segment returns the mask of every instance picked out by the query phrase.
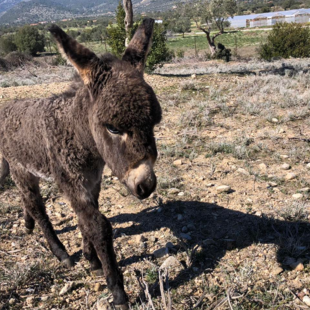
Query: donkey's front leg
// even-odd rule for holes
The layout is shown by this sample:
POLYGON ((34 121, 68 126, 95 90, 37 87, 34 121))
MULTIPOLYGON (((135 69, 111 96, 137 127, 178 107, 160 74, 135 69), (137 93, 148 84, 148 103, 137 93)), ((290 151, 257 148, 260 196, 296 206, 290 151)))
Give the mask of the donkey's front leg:
POLYGON ((42 230, 51 250, 56 257, 68 267, 72 267, 73 264, 65 248, 61 242, 58 238, 46 213, 45 208, 39 189, 39 179, 23 169, 18 169, 14 168, 11 172, 14 180, 21 194, 24 206, 24 215, 26 230, 29 233, 33 231, 34 225, 34 220, 38 223, 42 230))
POLYGON ((108 220, 104 215, 100 213, 92 198, 88 199, 82 199, 84 198, 77 199, 75 194, 72 200, 72 205, 78 215, 79 221, 79 225, 83 235, 86 237, 93 246, 101 262, 103 271, 107 282, 108 287, 112 293, 114 303, 118 309, 128 309, 127 301, 128 299, 124 290, 123 277, 118 267, 115 253, 113 247, 113 235, 111 223, 108 220))

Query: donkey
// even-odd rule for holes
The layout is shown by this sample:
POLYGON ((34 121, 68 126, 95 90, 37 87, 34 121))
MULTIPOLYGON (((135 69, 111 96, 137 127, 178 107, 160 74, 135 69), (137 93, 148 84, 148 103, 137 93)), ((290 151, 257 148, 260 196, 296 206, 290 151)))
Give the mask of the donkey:
POLYGON ((91 51, 77 42, 54 24, 49 30, 56 40, 59 50, 77 70, 78 77, 69 90, 60 95, 45 99, 15 101, 3 107, 0 111, 0 152, 3 156, 0 183, 10 172, 22 196, 26 233, 32 233, 36 221, 41 228, 54 255, 68 267, 72 267, 73 263, 65 248, 56 235, 47 215, 39 190, 39 178, 54 180, 62 191, 68 198, 78 218, 78 224, 83 237, 83 252, 86 259, 90 261, 91 270, 105 275, 108 287, 112 293, 115 305, 120 309, 128 309, 128 299, 124 290, 123 277, 118 267, 113 246, 111 223, 98 209, 98 200, 103 169, 106 163, 110 168, 115 176, 130 189, 132 194, 141 199, 148 197, 156 188, 156 178, 153 169, 157 156, 153 127, 161 121, 161 108, 153 90, 144 80, 143 75, 146 58, 150 47, 154 24, 154 19, 145 19, 137 30, 129 44, 121 60, 109 54, 98 57, 91 51))

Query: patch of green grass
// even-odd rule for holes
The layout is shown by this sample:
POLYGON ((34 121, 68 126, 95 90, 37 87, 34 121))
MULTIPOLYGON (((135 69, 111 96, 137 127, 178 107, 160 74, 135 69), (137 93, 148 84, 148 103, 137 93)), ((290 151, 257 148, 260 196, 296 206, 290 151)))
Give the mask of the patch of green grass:
MULTIPOLYGON (((239 31, 235 33, 230 33, 224 34, 216 38, 216 43, 222 43, 225 47, 229 48, 250 46, 254 45, 258 45, 262 42, 265 42, 268 32, 264 31, 256 30, 258 31, 251 31, 245 32, 239 31)), ((169 39, 168 44, 169 48, 174 50, 178 50, 183 49, 181 50, 195 49, 195 43, 198 50, 208 50, 208 43, 205 35, 199 35, 186 35, 185 37, 179 36, 172 39, 169 39)))

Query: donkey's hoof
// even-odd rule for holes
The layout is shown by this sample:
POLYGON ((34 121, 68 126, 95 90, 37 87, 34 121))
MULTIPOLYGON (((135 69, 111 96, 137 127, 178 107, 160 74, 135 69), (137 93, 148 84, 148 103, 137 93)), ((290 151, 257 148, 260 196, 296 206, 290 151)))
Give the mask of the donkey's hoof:
POLYGON ((25 228, 25 233, 28 234, 32 234, 33 230, 33 229, 34 228, 30 229, 26 227, 25 228))
POLYGON ((102 269, 100 268, 101 269, 92 270, 91 273, 93 276, 98 277, 102 277, 104 274, 102 269))
POLYGON ((61 262, 66 268, 71 269, 73 266, 74 268, 74 263, 72 259, 70 257, 68 258, 61 261, 61 262))
POLYGON ((116 305, 114 306, 116 310, 129 310, 129 308, 127 304, 122 304, 124 305, 116 305))

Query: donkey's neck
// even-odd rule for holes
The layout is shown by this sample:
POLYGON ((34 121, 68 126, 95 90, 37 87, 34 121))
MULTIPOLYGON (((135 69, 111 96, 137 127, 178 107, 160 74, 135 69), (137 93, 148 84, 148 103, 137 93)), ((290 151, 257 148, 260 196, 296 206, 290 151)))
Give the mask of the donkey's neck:
POLYGON ((90 95, 88 91, 84 85, 83 88, 79 89, 76 93, 72 101, 69 115, 67 115, 68 121, 70 123, 73 125, 75 137, 78 144, 84 148, 89 150, 96 157, 100 157, 99 153, 97 149, 96 144, 93 138, 90 127, 89 115, 91 107, 91 100, 90 95))

